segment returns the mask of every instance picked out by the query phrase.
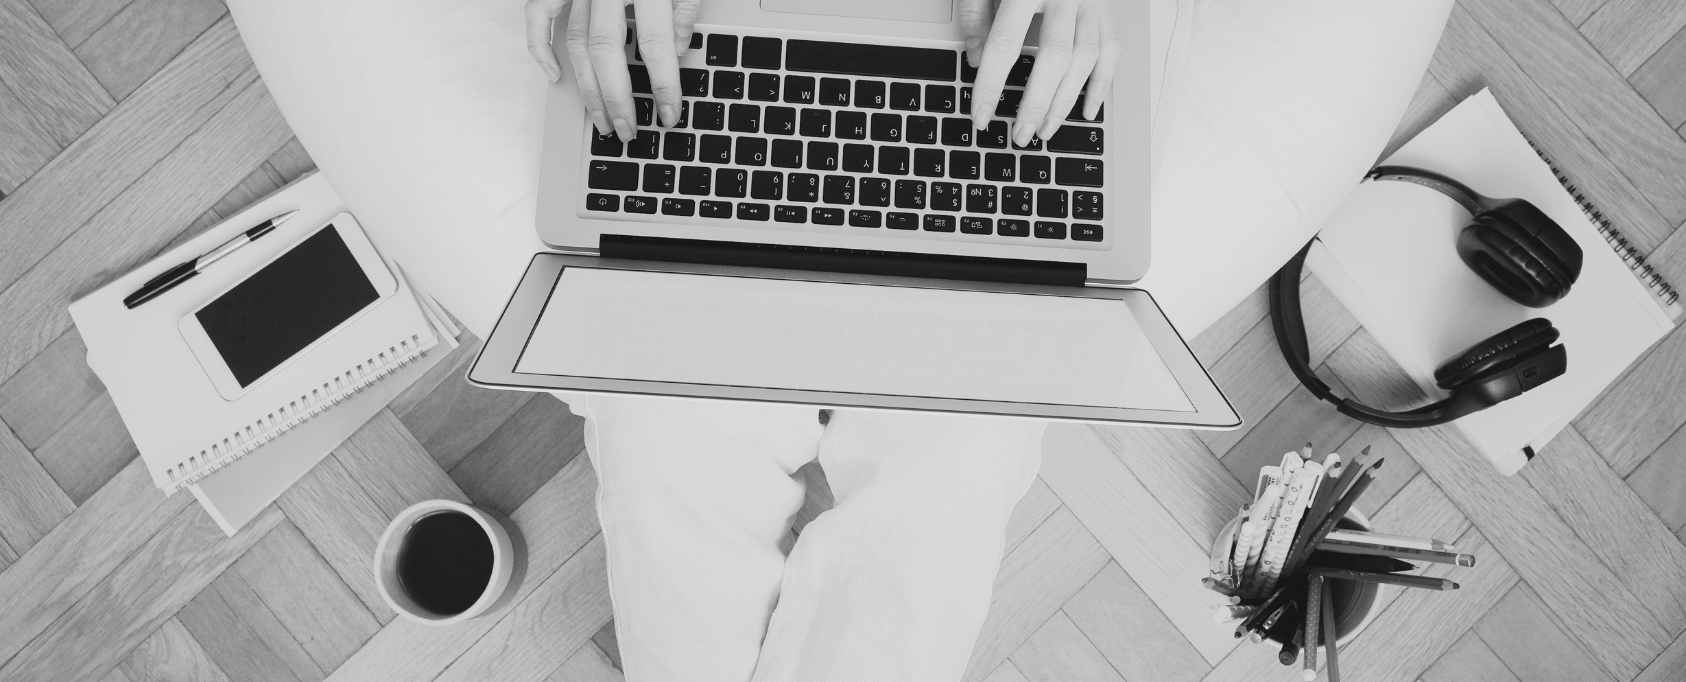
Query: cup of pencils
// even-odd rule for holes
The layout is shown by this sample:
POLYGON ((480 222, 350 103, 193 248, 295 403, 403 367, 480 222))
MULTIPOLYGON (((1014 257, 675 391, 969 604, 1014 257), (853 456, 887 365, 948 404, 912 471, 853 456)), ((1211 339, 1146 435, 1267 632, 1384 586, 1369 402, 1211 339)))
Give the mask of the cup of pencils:
POLYGON ((1380 584, 1453 591, 1459 586, 1450 580, 1414 574, 1422 561, 1473 567, 1475 558, 1437 540, 1377 533, 1353 505, 1373 481, 1383 459, 1370 457, 1368 448, 1348 463, 1335 453, 1318 462, 1311 458, 1312 446, 1308 443, 1300 452, 1284 454, 1281 465, 1261 468, 1253 502, 1242 509, 1214 541, 1209 575, 1201 582, 1222 597, 1215 619, 1235 626, 1235 636, 1279 647, 1279 660, 1290 667, 1303 658, 1305 680, 1316 679, 1319 653, 1326 659, 1330 682, 1339 681, 1338 647, 1357 635, 1374 616, 1380 584))

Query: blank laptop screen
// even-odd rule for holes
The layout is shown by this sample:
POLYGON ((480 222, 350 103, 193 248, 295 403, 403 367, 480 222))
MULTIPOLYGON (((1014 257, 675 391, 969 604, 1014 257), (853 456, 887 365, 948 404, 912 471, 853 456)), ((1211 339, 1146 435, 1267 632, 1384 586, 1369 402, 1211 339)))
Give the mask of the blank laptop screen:
POLYGON ((515 368, 519 373, 886 395, 1192 412, 1194 408, 1138 325, 1126 300, 1103 299, 583 268, 564 269, 515 368))

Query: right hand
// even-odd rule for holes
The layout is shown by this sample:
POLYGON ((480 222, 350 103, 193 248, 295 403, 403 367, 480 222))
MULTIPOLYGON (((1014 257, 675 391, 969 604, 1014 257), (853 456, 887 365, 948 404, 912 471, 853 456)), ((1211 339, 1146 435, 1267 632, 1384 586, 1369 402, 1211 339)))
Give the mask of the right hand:
POLYGON ((623 141, 630 141, 636 132, 636 113, 624 46, 627 29, 624 6, 634 5, 639 50, 649 73, 659 122, 670 127, 677 124, 681 105, 678 59, 688 51, 700 0, 527 0, 526 7, 529 51, 552 82, 557 82, 563 74, 551 46, 553 24, 564 8, 573 5, 565 38, 570 59, 589 118, 600 134, 616 133, 623 141))

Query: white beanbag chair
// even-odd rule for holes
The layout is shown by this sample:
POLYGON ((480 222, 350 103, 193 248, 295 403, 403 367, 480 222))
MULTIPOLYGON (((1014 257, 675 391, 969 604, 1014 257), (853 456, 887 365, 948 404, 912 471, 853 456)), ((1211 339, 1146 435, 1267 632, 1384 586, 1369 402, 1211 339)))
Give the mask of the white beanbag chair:
MULTIPOLYGON (((526 52, 521 0, 229 0, 231 11, 264 80, 300 140, 383 250, 481 338, 486 338, 531 254, 543 248, 533 232, 543 79, 526 52)), ((1153 266, 1144 282, 1186 336, 1194 336, 1249 293, 1306 241, 1375 160, 1419 84, 1453 0, 1153 0, 1156 104, 1153 266)))

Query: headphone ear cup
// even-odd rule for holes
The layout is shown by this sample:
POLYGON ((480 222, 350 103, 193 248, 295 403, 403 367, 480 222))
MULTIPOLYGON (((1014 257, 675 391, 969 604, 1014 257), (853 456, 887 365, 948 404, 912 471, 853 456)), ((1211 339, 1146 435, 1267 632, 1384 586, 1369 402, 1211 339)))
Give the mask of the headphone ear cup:
POLYGON ((1493 287, 1523 305, 1538 308, 1549 306, 1566 296, 1579 274, 1582 255, 1578 246, 1553 222, 1525 202, 1511 199, 1493 210, 1482 212, 1461 232, 1457 241, 1457 251, 1466 264, 1493 287), (1517 221, 1520 217, 1528 226, 1517 221))
POLYGON ((1439 388, 1454 392, 1495 372, 1508 369, 1547 350, 1561 335, 1549 321, 1543 318, 1535 318, 1520 323, 1472 346, 1438 368, 1434 376, 1439 388))

